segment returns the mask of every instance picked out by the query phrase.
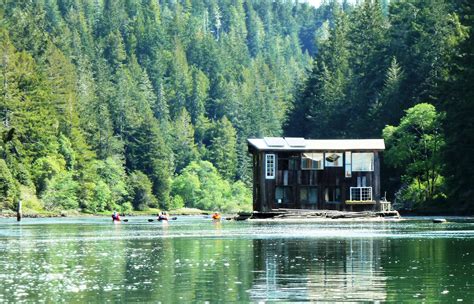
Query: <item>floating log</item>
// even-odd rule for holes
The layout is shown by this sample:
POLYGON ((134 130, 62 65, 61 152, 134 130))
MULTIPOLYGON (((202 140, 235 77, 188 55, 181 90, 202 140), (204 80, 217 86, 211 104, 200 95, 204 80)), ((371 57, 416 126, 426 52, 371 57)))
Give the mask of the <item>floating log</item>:
POLYGON ((234 220, 239 221, 248 220, 246 219, 252 218, 253 214, 251 213, 246 212, 248 213, 241 212, 243 213, 238 213, 238 215, 234 217, 234 220))
POLYGON ((400 215, 398 211, 394 210, 389 210, 391 211, 382 211, 376 212, 377 216, 384 217, 393 217, 400 218, 400 215))

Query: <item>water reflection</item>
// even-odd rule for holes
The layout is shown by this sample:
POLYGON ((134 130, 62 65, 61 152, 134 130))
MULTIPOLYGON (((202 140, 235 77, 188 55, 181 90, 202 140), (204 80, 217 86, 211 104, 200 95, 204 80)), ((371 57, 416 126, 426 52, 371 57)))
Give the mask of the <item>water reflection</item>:
POLYGON ((471 222, 438 226, 428 223, 370 223, 266 224, 231 222, 214 223, 203 218, 169 222, 169 226, 156 222, 150 223, 144 219, 132 219, 126 224, 114 225, 99 219, 68 221, 54 220, 9 224, 0 218, 0 302, 62 302, 154 302, 173 303, 206 302, 313 301, 357 301, 406 302, 417 301, 468 302, 474 298, 473 278, 474 254, 474 227, 471 222))
POLYGON ((254 240, 254 254, 256 258, 255 270, 257 274, 251 292, 251 300, 285 300, 296 301, 307 300, 330 301, 382 300, 386 300, 386 279, 380 265, 381 246, 382 240, 366 239, 353 239, 336 241, 329 239, 299 240, 254 240))

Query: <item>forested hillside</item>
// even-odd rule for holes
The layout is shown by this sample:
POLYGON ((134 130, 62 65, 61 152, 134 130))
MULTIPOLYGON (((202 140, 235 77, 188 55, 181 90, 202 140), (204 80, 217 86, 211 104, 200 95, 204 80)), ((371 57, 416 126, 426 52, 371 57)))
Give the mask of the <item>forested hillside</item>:
POLYGON ((2 138, 0 168, 2 208, 13 208, 23 191, 27 207, 53 209, 81 209, 93 212, 116 209, 176 208, 184 204, 189 207, 232 209, 251 208, 251 191, 245 183, 249 181, 249 163, 246 144, 247 137, 279 135, 293 97, 295 86, 303 77, 316 51, 314 36, 323 20, 329 17, 328 8, 317 10, 309 5, 277 1, 191 1, 44 0, 40 1, 2 1, 0 32, 1 72, 0 79, 0 113, 2 138), (199 175, 186 173, 199 170, 199 175))
POLYGON ((159 1, 155 0, 56 0, 16 1, 2 0, 0 11, 0 209, 13 209, 21 198, 26 208, 38 210, 80 209, 87 212, 144 210, 150 207, 169 209, 187 207, 233 211, 251 209, 250 168, 246 139, 252 137, 289 135, 315 138, 364 138, 385 136, 389 149, 384 164, 385 190, 396 193, 398 201, 422 205, 429 201, 445 202, 450 199, 466 207, 472 195, 473 156, 472 45, 472 4, 468 1, 422 0, 398 1, 365 1, 356 6, 337 1, 326 1, 318 8, 292 1, 220 0, 159 1))

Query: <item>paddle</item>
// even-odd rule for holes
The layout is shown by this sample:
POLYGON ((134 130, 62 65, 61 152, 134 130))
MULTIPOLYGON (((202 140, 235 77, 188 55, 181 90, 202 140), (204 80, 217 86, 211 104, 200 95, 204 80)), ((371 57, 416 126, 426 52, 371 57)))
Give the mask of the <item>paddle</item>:
MULTIPOLYGON (((177 217, 173 217, 169 219, 167 220, 177 220, 177 217)), ((148 219, 148 222, 152 222, 155 220, 151 219, 148 219)), ((160 221, 159 219, 158 221, 160 221)))

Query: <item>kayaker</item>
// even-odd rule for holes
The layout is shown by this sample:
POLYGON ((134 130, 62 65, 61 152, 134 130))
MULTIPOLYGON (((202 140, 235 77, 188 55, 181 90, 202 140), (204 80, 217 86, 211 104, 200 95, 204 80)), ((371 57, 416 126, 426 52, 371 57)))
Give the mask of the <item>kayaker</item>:
POLYGON ((220 220, 221 218, 220 214, 217 212, 216 212, 212 215, 212 219, 215 220, 220 220))
POLYGON ((112 220, 115 221, 120 221, 120 217, 118 213, 115 211, 114 211, 112 215, 112 220))
POLYGON ((158 216, 158 221, 168 221, 168 217, 166 212, 162 211, 158 216))

